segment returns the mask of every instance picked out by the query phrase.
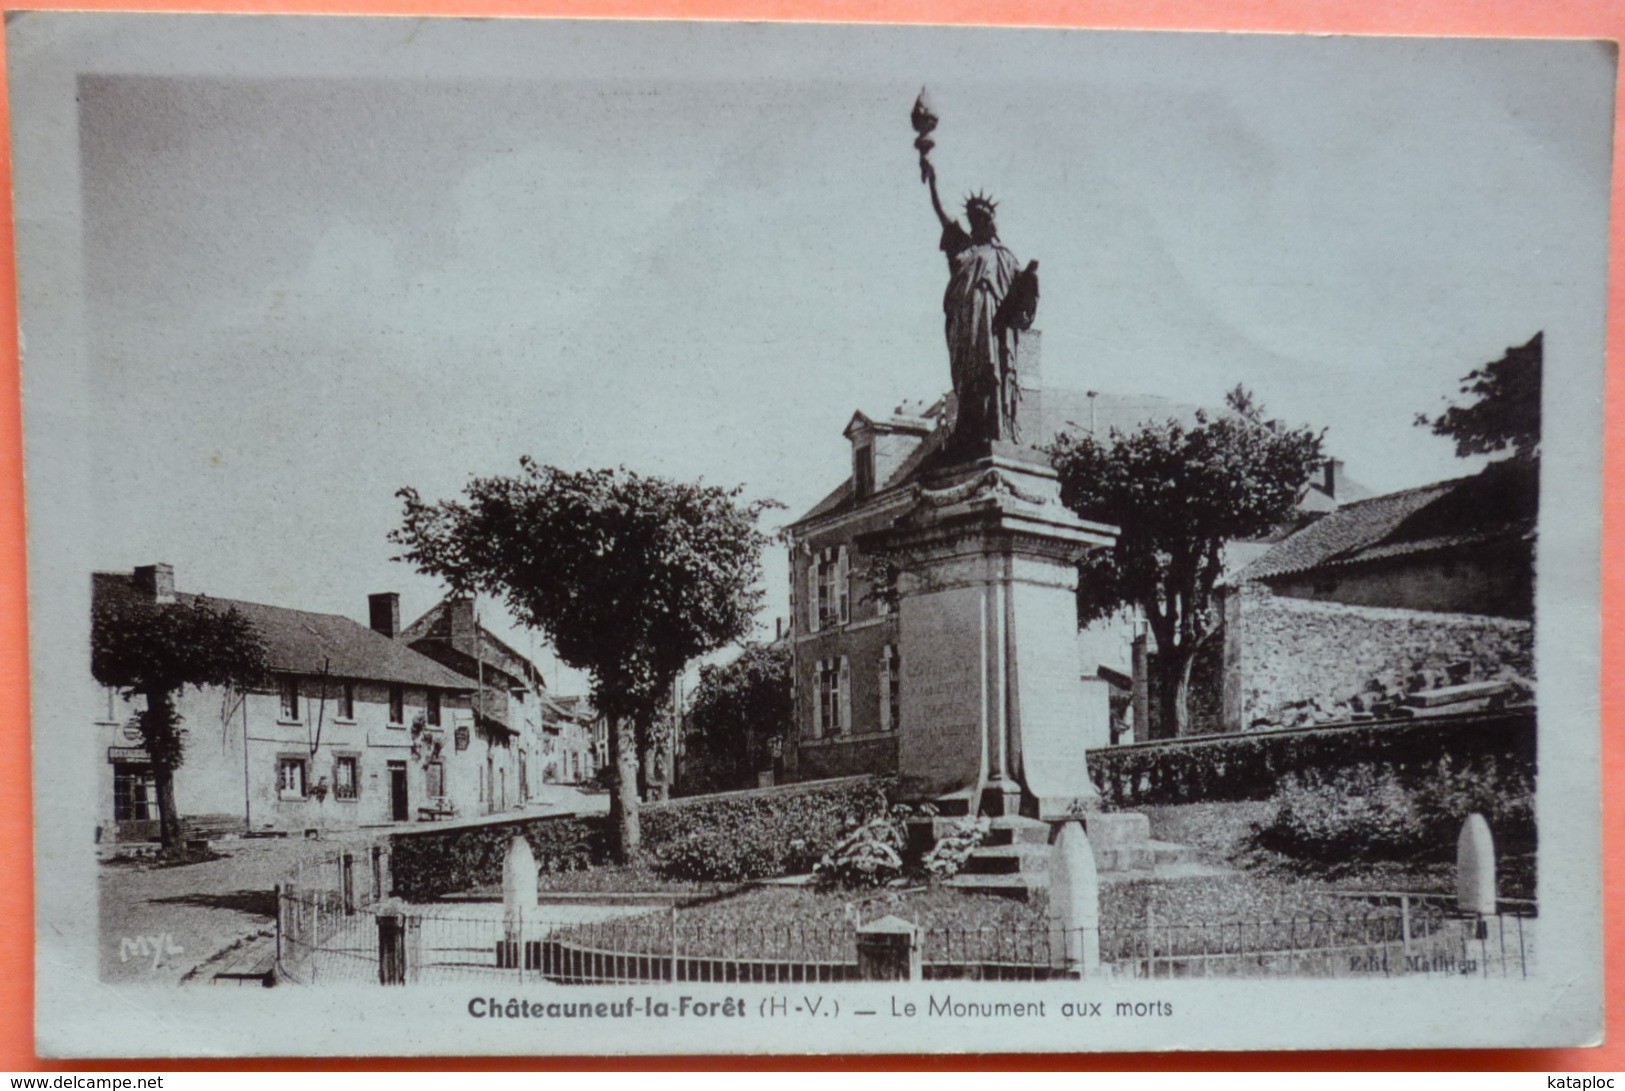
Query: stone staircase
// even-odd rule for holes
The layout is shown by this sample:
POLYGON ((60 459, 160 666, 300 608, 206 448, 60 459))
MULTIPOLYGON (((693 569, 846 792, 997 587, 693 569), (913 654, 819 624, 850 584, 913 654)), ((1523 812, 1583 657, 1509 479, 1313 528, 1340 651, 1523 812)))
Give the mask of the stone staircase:
MULTIPOLYGON (((993 819, 985 843, 974 851, 959 874, 944 885, 961 890, 996 894, 1026 901, 1034 890, 1046 888, 1049 882, 1049 824, 1025 817, 1006 816, 993 819)), ((1085 820, 1102 884, 1140 879, 1174 879, 1226 874, 1229 870, 1200 861, 1195 852, 1187 846, 1149 839, 1149 827, 1142 815, 1103 813, 1089 815, 1085 820)), ((952 825, 953 820, 936 819, 939 834, 952 825)))

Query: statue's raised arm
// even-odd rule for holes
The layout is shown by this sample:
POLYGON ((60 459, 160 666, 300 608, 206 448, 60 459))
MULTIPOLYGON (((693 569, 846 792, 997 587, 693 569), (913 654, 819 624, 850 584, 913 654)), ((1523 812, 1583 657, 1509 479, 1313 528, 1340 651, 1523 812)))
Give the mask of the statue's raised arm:
POLYGON ((911 123, 917 134, 915 146, 919 152, 919 162, 922 182, 927 182, 933 209, 945 231, 958 225, 944 210, 939 195, 935 169, 929 158, 929 154, 935 143, 930 134, 936 127, 939 120, 932 111, 923 87, 911 113, 911 123))

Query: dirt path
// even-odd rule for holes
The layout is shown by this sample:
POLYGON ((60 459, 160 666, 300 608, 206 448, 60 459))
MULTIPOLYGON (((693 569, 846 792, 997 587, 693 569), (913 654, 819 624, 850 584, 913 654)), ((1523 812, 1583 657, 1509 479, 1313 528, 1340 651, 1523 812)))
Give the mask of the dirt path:
MULTIPOLYGON (((156 867, 148 863, 102 863, 99 876, 101 952, 99 961, 102 979, 110 983, 175 984, 218 954, 274 927, 276 909, 274 887, 300 862, 327 856, 348 844, 364 845, 389 834, 387 829, 333 833, 323 840, 279 839, 220 840, 213 846, 222 859, 175 867, 156 867)), ((607 795, 583 794, 564 786, 547 785, 545 795, 525 812, 462 820, 459 824, 506 820, 522 816, 607 810, 607 795)))

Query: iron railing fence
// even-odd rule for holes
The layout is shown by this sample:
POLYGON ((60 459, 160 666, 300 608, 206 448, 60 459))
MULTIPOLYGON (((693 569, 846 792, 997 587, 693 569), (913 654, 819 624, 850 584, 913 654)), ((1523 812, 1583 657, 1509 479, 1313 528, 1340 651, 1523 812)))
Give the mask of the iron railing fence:
POLYGON ((374 914, 388 888, 387 852, 375 846, 331 852, 300 862, 277 887, 276 971, 283 980, 300 983, 377 980, 377 927, 374 914))
POLYGON ((1149 911, 1142 923, 1102 929, 1101 956, 1119 975, 1139 978, 1233 976, 1351 977, 1355 976, 1456 975, 1484 977, 1528 977, 1533 965, 1535 928, 1533 903, 1503 904, 1498 914, 1487 917, 1457 913, 1451 898, 1436 895, 1365 893, 1343 895, 1351 904, 1347 912, 1318 911, 1269 919, 1196 922, 1161 919, 1149 911))
MULTIPOLYGON (((725 924, 671 907, 626 906, 546 907, 544 919, 516 924, 505 921, 501 903, 375 904, 364 899, 348 907, 340 890, 312 890, 286 884, 279 897, 278 955, 284 978, 301 982, 363 981, 443 983, 494 980, 589 984, 626 984, 667 982, 830 983, 867 979, 858 927, 852 921, 725 924)), ((1532 903, 1503 903, 1498 914, 1484 918, 1457 913, 1451 898, 1435 895, 1376 892, 1344 895, 1349 908, 1247 920, 1188 921, 1147 916, 1073 937, 1047 927, 922 927, 911 940, 917 976, 929 980, 1029 981, 1072 976, 1080 947, 1096 944, 1105 972, 1131 978, 1460 975, 1487 977, 1528 977, 1535 960, 1535 923, 1532 903)))

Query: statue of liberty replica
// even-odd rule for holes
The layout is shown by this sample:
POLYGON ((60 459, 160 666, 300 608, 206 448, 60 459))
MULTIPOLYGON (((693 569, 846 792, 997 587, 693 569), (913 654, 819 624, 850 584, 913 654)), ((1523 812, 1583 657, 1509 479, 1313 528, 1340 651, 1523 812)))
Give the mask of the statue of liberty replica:
POLYGON ((928 185, 932 204, 942 228, 940 247, 948 260, 949 280, 943 299, 946 338, 957 411, 950 447, 960 452, 985 447, 989 442, 1020 443, 1020 378, 1017 372, 1017 346, 1022 333, 1032 328, 1038 299, 1037 260, 1022 268, 1014 254, 999 240, 996 222, 997 203, 981 192, 968 196, 963 205, 968 230, 945 212, 938 192, 936 171, 928 156, 935 143, 930 134, 939 123, 922 89, 911 114, 922 179, 928 185))

